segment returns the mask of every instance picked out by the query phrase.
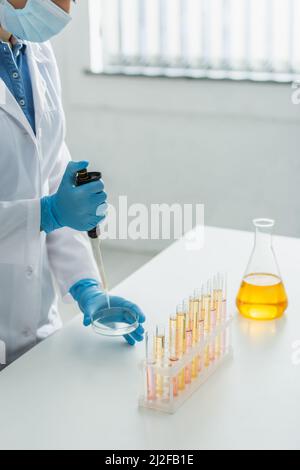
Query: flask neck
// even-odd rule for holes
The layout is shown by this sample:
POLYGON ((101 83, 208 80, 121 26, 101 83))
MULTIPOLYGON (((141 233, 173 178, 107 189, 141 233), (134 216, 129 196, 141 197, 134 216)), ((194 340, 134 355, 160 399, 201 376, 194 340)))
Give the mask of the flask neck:
POLYGON ((270 228, 266 228, 256 227, 255 236, 255 244, 256 248, 268 249, 272 248, 273 239, 272 235, 272 231, 270 228))
POLYGON ((247 267, 245 276, 252 275, 263 274, 274 275, 281 278, 273 246, 273 231, 274 221, 270 219, 254 219, 255 233, 255 242, 253 250, 247 267))

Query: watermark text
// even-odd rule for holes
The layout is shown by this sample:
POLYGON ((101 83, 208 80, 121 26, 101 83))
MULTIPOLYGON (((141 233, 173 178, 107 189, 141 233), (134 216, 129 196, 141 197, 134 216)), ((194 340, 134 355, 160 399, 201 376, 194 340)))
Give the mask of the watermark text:
POLYGON ((183 204, 175 203, 170 205, 165 203, 157 204, 151 204, 149 208, 146 204, 137 203, 129 205, 127 196, 119 196, 118 207, 112 205, 108 205, 107 215, 106 219, 101 226, 101 238, 112 240, 166 240, 175 241, 184 238, 187 250, 197 250, 202 248, 204 243, 204 204, 183 204))

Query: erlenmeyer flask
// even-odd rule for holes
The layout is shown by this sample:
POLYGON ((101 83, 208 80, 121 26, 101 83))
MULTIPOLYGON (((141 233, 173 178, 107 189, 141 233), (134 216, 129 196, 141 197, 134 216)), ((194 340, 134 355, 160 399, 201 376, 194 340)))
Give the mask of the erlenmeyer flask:
POLYGON ((242 315, 248 318, 259 320, 272 320, 282 316, 287 307, 288 303, 286 292, 282 280, 272 243, 272 230, 274 226, 274 220, 268 219, 255 219, 253 221, 255 228, 255 244, 236 300, 237 308, 242 315))

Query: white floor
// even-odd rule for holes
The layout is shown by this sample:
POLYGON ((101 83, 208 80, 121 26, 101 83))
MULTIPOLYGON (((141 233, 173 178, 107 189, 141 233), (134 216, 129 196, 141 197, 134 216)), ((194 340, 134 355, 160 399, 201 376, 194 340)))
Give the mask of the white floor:
MULTIPOLYGON (((109 285, 112 288, 118 284, 132 273, 151 259, 156 254, 145 254, 122 250, 117 250, 103 247, 103 254, 109 285)), ((66 304, 60 301, 60 312, 64 323, 66 323, 72 319, 79 311, 77 306, 75 303, 71 304, 66 304)))

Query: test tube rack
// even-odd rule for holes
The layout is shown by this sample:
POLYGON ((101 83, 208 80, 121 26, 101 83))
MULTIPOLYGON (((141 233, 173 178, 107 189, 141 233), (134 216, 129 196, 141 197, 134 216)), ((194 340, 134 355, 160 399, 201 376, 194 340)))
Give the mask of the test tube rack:
POLYGON ((141 407, 171 414, 175 413, 181 405, 227 361, 233 356, 232 341, 232 327, 233 317, 229 317, 226 313, 218 318, 218 322, 212 322, 210 328, 206 328, 200 336, 199 341, 194 345, 178 359, 171 360, 168 353, 161 361, 145 359, 140 366, 142 378, 142 392, 139 399, 139 406, 141 407))

